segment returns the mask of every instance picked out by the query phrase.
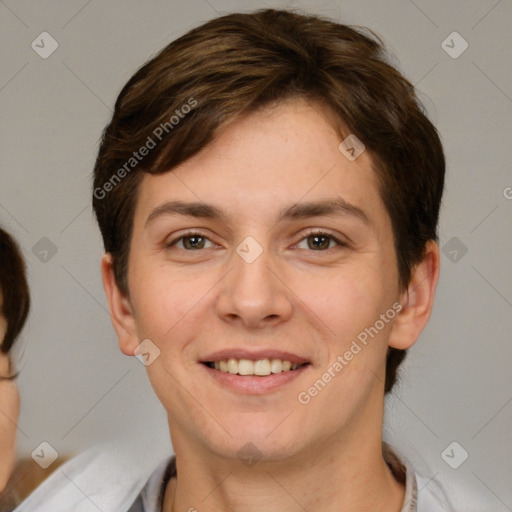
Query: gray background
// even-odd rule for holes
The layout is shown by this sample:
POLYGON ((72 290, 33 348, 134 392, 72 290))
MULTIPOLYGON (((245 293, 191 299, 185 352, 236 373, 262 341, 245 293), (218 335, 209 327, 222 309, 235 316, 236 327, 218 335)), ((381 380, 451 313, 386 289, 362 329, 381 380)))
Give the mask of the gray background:
MULTIPOLYGON (((0 102, 2 115, 1 146, 0 223, 18 237, 28 263, 33 299, 32 315, 18 348, 20 354, 22 407, 18 436, 20 456, 29 454, 44 440, 62 454, 74 453, 102 440, 122 437, 127 447, 150 467, 165 456, 170 447, 165 414, 148 384, 143 364, 120 354, 108 314, 98 268, 103 246, 91 212, 91 174, 99 139, 121 87, 141 64, 171 40, 218 14, 267 7, 294 6, 350 24, 366 25, 381 35, 400 62, 400 69, 418 86, 430 116, 441 132, 449 166, 441 221, 442 273, 432 320, 407 360, 399 387, 387 403, 386 436, 427 473, 458 493, 471 496, 474 510, 512 511, 512 371, 512 287, 511 260, 512 176, 510 159, 512 106, 511 38, 512 4, 511 0, 434 0, 288 2, 257 2, 220 0, 156 1, 40 1, 6 0, 0 2, 1 34, 0 102), (470 456, 458 469, 452 469, 440 455, 455 440, 470 456), (30 46, 44 30, 58 42, 57 50, 44 60, 30 46), (456 30, 470 45, 462 55, 453 59, 444 49, 448 43, 452 52, 462 49, 461 39, 445 39, 456 30)), ((451 459, 457 461, 463 452, 456 446, 451 459)))

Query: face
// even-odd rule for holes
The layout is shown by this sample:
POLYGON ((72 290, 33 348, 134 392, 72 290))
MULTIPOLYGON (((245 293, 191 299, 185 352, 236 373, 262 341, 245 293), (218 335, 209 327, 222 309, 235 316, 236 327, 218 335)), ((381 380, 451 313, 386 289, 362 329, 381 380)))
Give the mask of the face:
MULTIPOLYGON (((400 294, 391 222, 380 197, 370 155, 366 150, 352 162, 338 149, 341 140, 329 121, 329 114, 319 106, 295 100, 250 115, 232 123, 208 148, 167 174, 143 176, 135 212, 128 271, 129 297, 119 296, 119 289, 109 296, 122 351, 131 356, 143 339, 152 340, 143 350, 149 362, 160 352, 147 369, 153 388, 167 411, 174 445, 191 443, 216 456, 235 459, 240 449, 251 441, 267 460, 291 459, 328 444, 367 437, 381 431, 386 349, 392 344, 408 343, 411 337, 400 335, 401 304, 405 298, 400 294)), ((103 267, 107 292, 113 276, 106 258, 103 267)))
MULTIPOLYGON (((19 414, 20 405, 17 387, 14 381, 0 380, 0 452, 2 455, 0 463, 0 492, 4 489, 14 465, 16 452, 15 451, 16 426, 19 414)), ((10 375, 10 364, 8 356, 0 352, 0 377, 10 375)), ((0 341, 3 341, 7 327, 7 323, 4 316, 0 313, 0 341)), ((0 291, 0 310, 2 312, 3 298, 0 291)))

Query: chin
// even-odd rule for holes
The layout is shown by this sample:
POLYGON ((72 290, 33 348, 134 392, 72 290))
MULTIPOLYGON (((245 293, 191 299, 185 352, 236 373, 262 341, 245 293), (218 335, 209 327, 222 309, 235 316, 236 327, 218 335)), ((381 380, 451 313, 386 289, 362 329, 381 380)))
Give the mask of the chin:
POLYGON ((304 433, 300 426, 283 420, 287 414, 281 414, 276 422, 276 414, 266 418, 260 412, 259 417, 251 413, 241 413, 241 418, 230 423, 228 430, 233 437, 223 435, 204 439, 204 443, 215 453, 220 457, 230 460, 240 460, 243 464, 245 460, 267 462, 281 462, 296 456, 304 447, 306 440, 304 433))
POLYGON ((224 459, 230 463, 236 459, 246 466, 251 467, 257 463, 278 463, 291 460, 298 455, 299 447, 288 442, 273 441, 267 440, 259 441, 248 438, 243 438, 237 436, 237 438, 220 446, 211 446, 212 451, 218 456, 224 459))

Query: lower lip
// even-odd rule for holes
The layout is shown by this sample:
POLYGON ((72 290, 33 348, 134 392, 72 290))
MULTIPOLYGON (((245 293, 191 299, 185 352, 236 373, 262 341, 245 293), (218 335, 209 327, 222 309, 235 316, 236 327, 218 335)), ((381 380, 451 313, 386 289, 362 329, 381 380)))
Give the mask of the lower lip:
POLYGON ((201 363, 201 366, 218 382, 223 386, 232 390, 238 393, 253 395, 261 395, 275 390, 280 388, 298 378, 306 371, 310 365, 305 365, 295 370, 272 374, 265 376, 241 376, 237 374, 232 374, 228 372, 221 372, 201 363))

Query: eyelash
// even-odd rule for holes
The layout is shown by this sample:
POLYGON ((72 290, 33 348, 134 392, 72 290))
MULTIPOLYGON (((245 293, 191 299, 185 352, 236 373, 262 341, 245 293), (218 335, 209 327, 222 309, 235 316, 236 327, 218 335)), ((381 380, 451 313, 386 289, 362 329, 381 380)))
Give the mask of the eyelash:
MULTIPOLYGON (((329 232, 318 230, 314 230, 309 231, 301 238, 300 242, 312 236, 325 237, 336 243, 338 247, 346 247, 349 245, 346 243, 341 241, 329 232)), ((325 250, 313 251, 310 252, 326 252, 336 247, 332 247, 325 250)))
MULTIPOLYGON (((313 236, 326 237, 337 244, 338 247, 347 247, 348 244, 339 240, 335 236, 330 233, 323 231, 315 230, 311 230, 306 233, 299 241, 296 245, 306 239, 313 236)), ((179 242, 187 238, 196 236, 202 238, 211 242, 209 238, 202 233, 198 231, 190 231, 177 238, 165 244, 166 248, 170 248, 175 246, 179 242)), ((327 248, 329 249, 315 251, 311 249, 311 252, 327 252, 334 247, 327 248)), ((179 249, 189 252, 194 252, 194 249, 179 249)), ((200 249, 196 249, 199 251, 200 249)))

